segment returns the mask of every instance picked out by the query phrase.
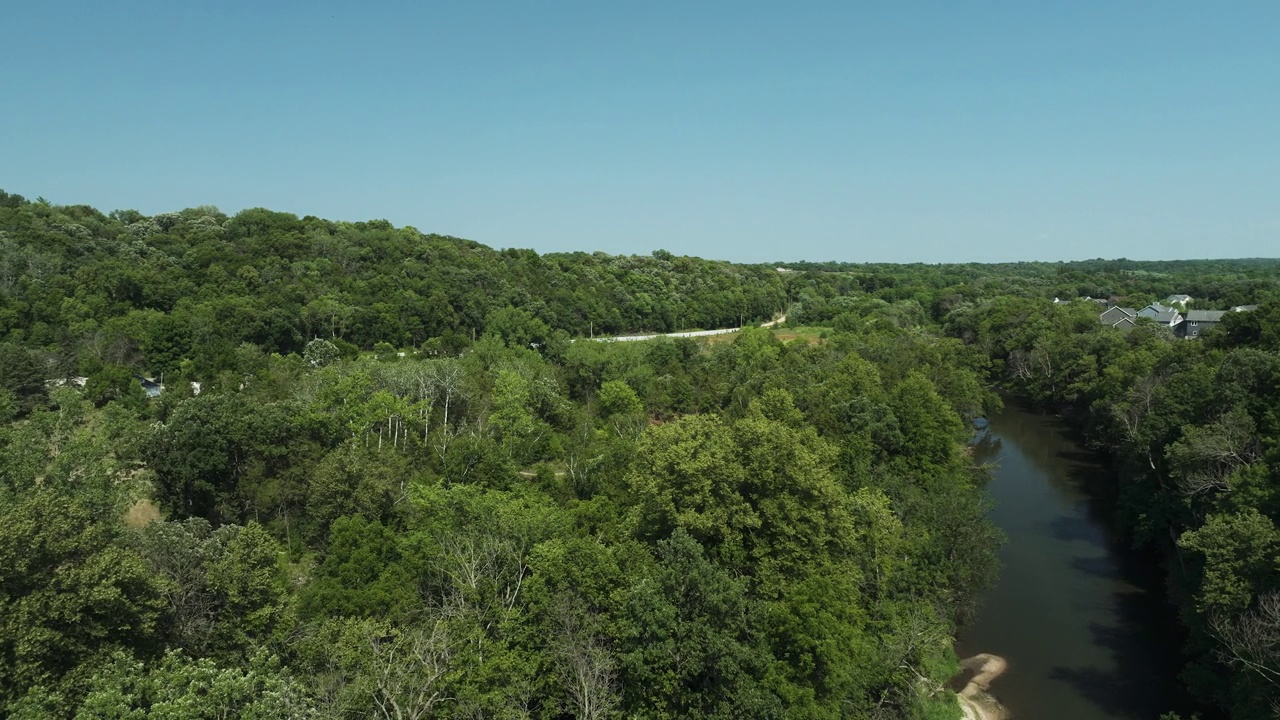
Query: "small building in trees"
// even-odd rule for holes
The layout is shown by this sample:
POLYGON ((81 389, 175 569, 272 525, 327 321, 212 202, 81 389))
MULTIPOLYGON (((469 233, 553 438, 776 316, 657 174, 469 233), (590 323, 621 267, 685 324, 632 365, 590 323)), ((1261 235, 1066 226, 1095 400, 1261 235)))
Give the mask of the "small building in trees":
POLYGON ((1176 331, 1179 336, 1189 339, 1198 337, 1207 330, 1218 325, 1227 311, 1217 310, 1189 310, 1183 322, 1178 325, 1176 331))
POLYGON ((159 396, 165 387, 153 379, 146 378, 141 376, 135 376, 147 398, 155 398, 159 396))
POLYGON ((1112 306, 1100 314, 1099 317, 1101 324, 1114 327, 1119 323, 1126 320, 1129 320, 1129 327, 1132 327, 1132 322, 1137 316, 1137 311, 1131 308, 1127 308, 1118 306, 1112 306))
POLYGON ((1177 309, 1155 302, 1138 311, 1137 316, 1149 318, 1158 324, 1171 328, 1175 327, 1184 320, 1183 316, 1177 309))
POLYGON ((1108 307, 1112 304, 1110 300, 1106 298, 1095 298, 1091 296, 1085 296, 1081 298, 1071 299, 1061 299, 1056 296, 1053 300, 1054 304, 1057 305, 1069 304, 1077 300, 1095 303, 1104 307, 1108 307))

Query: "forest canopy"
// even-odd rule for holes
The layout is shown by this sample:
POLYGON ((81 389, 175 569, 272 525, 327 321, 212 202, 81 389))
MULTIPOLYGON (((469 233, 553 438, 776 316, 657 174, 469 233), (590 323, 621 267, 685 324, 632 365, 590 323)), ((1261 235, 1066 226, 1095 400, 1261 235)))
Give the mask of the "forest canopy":
POLYGON ((1000 532, 986 520, 985 479, 968 446, 977 419, 1001 407, 1001 395, 1065 415, 1116 468, 1110 498, 1133 539, 1166 561, 1189 639, 1187 685, 1236 720, 1265 718, 1279 696, 1280 478, 1280 262, 1268 260, 901 265, 822 263, 743 265, 654 252, 646 257, 501 249, 379 222, 338 222, 253 208, 230 216, 208 206, 154 216, 55 204, 0 192, 0 714, 16 718, 686 718, 960 718, 948 681, 958 670, 952 638, 996 573, 1000 532), (1148 320, 1123 331, 1098 321, 1104 306, 1142 307, 1178 292, 1208 310, 1250 304, 1192 342, 1148 320), (715 338, 592 343, 600 335, 743 327, 715 338))
POLYGON ((925 323, 866 327, 812 343, 758 327, 708 341, 590 342, 591 334, 749 326, 786 312, 788 284, 776 269, 673 256, 536 255, 371 222, 346 224, 252 209, 229 217, 207 207, 158 216, 58 206, 0 197, 0 346, 5 424, 0 431, 0 709, 9 717, 587 718, 790 717, 958 718, 959 709, 945 683, 957 668, 950 637, 994 574, 998 532, 984 519, 980 470, 964 450, 971 421, 999 401, 983 382, 984 359, 925 323))

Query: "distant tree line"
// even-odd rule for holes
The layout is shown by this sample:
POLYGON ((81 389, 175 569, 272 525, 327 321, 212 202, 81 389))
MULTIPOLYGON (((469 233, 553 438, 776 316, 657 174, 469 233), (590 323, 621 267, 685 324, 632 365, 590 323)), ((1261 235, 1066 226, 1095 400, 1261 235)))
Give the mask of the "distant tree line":
POLYGON ((105 214, 86 206, 57 206, 0 191, 0 338, 45 350, 58 375, 88 375, 106 365, 123 365, 148 372, 208 376, 234 366, 236 349, 247 342, 267 353, 301 353, 308 340, 322 336, 349 353, 382 341, 395 347, 454 354, 497 322, 531 343, 567 341, 569 337, 736 326, 768 319, 785 308, 784 282, 773 269, 675 256, 662 250, 644 257, 578 253, 539 255, 529 250, 493 250, 477 243, 395 227, 384 221, 343 223, 252 208, 230 217, 208 206, 148 217, 130 210, 105 214))

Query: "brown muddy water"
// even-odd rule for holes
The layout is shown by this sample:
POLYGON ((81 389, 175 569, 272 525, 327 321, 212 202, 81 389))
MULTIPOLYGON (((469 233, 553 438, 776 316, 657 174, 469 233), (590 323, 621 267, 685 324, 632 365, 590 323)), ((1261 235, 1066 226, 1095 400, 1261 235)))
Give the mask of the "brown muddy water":
POLYGON ((994 505, 990 518, 1009 536, 1000 556, 1004 564, 998 584, 987 593, 977 618, 960 632, 956 650, 962 658, 986 651, 1006 658, 1009 667, 990 688, 1017 720, 1155 720, 1163 712, 1185 709, 1186 702, 1178 683, 1181 635, 1165 597, 1163 575, 1151 557, 1134 552, 1114 530, 1102 501, 1091 491, 1112 480, 1098 458, 1074 443, 1058 419, 1011 406, 991 418, 975 449, 978 460, 997 464, 987 488, 994 505))

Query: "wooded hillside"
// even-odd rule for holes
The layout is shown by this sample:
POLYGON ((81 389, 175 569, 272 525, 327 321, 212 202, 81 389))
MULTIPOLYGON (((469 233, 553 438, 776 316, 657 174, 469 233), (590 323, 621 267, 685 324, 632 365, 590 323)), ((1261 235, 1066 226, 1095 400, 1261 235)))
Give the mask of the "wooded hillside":
POLYGON ((777 270, 670 256, 631 258, 502 251, 378 223, 337 223, 254 210, 227 218, 207 208, 151 218, 6 197, 0 215, 0 358, 0 711, 10 717, 583 718, 789 717, 958 718, 954 696, 942 686, 956 670, 951 635, 995 570, 998 534, 983 516, 979 470, 965 449, 972 419, 999 402, 984 385, 985 359, 924 325, 873 324, 811 343, 755 328, 715 342, 570 343, 588 332, 728 325, 766 318, 785 307, 787 287, 777 270), (165 388, 149 400, 134 376, 162 374, 165 388))

